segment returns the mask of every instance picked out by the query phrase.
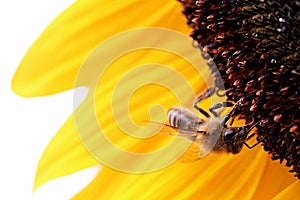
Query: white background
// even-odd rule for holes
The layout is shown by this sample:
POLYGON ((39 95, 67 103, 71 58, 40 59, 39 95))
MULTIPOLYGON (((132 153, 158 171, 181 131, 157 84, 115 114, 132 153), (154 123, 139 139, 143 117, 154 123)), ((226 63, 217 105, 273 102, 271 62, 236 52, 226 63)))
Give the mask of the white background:
POLYGON ((98 168, 94 168, 83 171, 68 177, 53 181, 43 186, 34 193, 32 192, 35 173, 38 161, 46 146, 56 132, 71 113, 73 109, 73 90, 52 96, 36 98, 25 98, 18 96, 11 91, 10 86, 11 80, 16 69, 24 54, 38 36, 53 19, 73 2, 73 0, 2 0, 0 3, 0 51, 1 55, 0 60, 0 130, 1 137, 0 142, 0 199, 11 200, 35 199, 44 200, 46 199, 61 200, 69 199, 73 194, 77 192, 93 178, 97 172, 98 168))

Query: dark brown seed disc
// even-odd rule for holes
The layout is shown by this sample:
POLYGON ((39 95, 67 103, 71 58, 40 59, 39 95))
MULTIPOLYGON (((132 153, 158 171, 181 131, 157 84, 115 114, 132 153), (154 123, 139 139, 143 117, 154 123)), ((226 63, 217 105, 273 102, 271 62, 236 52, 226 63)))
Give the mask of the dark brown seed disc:
MULTIPOLYGON (((272 1, 254 0, 180 0, 184 7, 183 12, 187 19, 187 24, 194 29, 190 36, 198 43, 204 58, 211 57, 207 62, 210 67, 214 62, 220 73, 220 77, 216 77, 216 84, 222 80, 225 87, 228 100, 236 102, 240 99, 240 103, 233 112, 235 116, 245 119, 247 123, 254 123, 261 120, 257 130, 257 139, 263 138, 264 150, 271 154, 273 160, 285 161, 287 167, 291 167, 291 171, 300 179, 300 94, 300 87, 299 83, 300 73, 300 0, 294 0, 287 1, 279 0, 272 1)), ((216 72, 211 67, 212 75, 216 72)))

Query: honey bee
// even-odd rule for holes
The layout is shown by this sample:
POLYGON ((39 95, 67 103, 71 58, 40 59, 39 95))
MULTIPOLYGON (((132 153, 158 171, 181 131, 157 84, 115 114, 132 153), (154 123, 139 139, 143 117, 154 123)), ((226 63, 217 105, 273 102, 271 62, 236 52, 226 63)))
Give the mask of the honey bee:
POLYGON ((221 153, 225 152, 227 153, 238 154, 242 149, 243 145, 247 146, 250 149, 254 147, 262 141, 259 141, 252 146, 250 146, 245 142, 253 136, 253 134, 248 136, 249 132, 256 126, 258 125, 259 121, 255 123, 251 126, 247 125, 241 126, 235 126, 229 127, 227 123, 231 117, 230 112, 223 118, 220 117, 220 115, 225 109, 225 107, 230 107, 234 108, 237 104, 234 104, 230 102, 222 102, 215 104, 209 108, 212 115, 210 115, 204 110, 197 105, 200 101, 210 96, 214 91, 210 87, 208 90, 197 98, 194 103, 194 108, 208 118, 205 120, 201 118, 196 114, 190 110, 186 108, 182 107, 177 107, 169 109, 168 114, 169 127, 173 128, 177 132, 176 136, 183 136, 194 143, 199 149, 199 153, 198 158, 202 158, 212 151, 212 152, 221 153))

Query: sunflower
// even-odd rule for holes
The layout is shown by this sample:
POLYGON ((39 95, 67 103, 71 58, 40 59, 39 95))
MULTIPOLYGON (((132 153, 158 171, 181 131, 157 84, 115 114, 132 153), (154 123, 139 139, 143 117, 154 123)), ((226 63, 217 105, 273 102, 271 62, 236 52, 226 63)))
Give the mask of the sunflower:
MULTIPOLYGON (((206 61, 200 59, 200 53, 185 36, 191 31, 186 25, 185 17, 181 13, 181 5, 175 1, 166 2, 156 1, 140 1, 136 0, 127 2, 120 1, 108 2, 100 0, 76 1, 51 23, 30 48, 20 64, 12 81, 12 89, 21 96, 32 97, 49 95, 80 87, 88 87, 89 93, 84 101, 66 121, 47 147, 40 161, 35 178, 35 189, 50 180, 96 165, 102 165, 100 172, 90 184, 72 199, 222 199, 294 199, 299 195, 300 183, 278 162, 273 161, 260 145, 252 150, 244 148, 239 155, 222 155, 212 154, 201 160, 193 162, 182 162, 178 159, 188 146, 186 140, 166 134, 153 134, 153 130, 160 130, 161 125, 152 121, 164 122, 167 109, 177 105, 189 106, 197 94, 204 90, 210 83, 210 72, 206 66, 206 61)), ((204 108, 215 101, 213 98, 201 103, 204 108)), ((79 96, 74 90, 74 105, 79 96)))

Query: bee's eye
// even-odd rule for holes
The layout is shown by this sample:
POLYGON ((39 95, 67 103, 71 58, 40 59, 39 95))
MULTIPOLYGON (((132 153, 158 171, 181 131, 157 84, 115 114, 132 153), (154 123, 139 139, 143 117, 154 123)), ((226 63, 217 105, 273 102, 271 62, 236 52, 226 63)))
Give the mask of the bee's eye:
POLYGON ((228 131, 227 129, 224 135, 224 138, 225 142, 230 141, 234 135, 234 133, 232 129, 228 129, 228 131))

